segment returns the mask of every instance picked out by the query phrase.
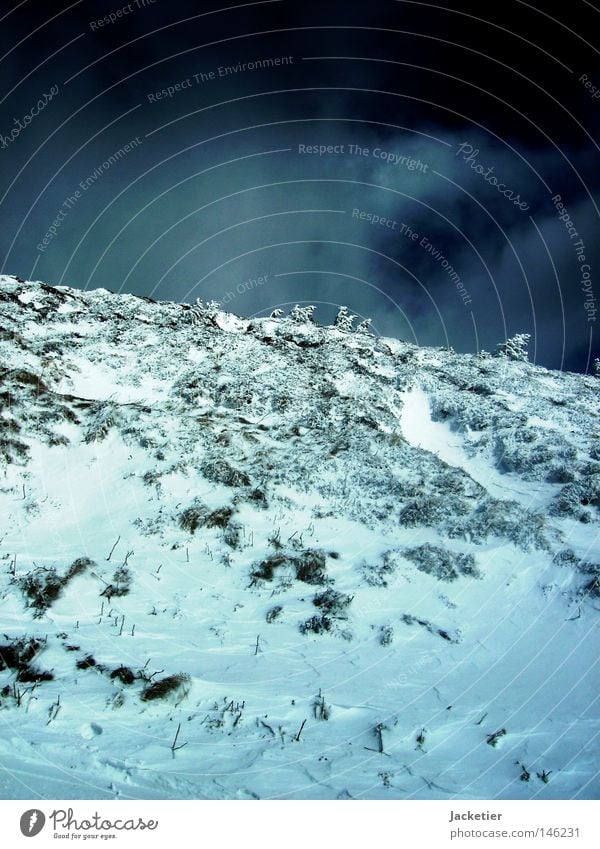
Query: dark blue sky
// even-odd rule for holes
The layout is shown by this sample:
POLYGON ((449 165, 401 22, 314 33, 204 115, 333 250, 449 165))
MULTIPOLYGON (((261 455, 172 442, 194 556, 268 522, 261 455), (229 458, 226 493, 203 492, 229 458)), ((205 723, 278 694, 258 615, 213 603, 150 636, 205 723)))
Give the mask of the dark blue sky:
POLYGON ((26 0, 1 13, 2 88, 0 92, 1 254, 3 272, 83 288, 101 287, 181 301, 214 298, 242 316, 298 303, 317 303, 316 320, 328 323, 341 303, 361 317, 371 316, 376 332, 463 351, 487 348, 519 331, 532 333, 531 357, 545 366, 585 371, 598 349, 596 338, 599 251, 600 59, 600 12, 584 0, 559 5, 508 0, 501 4, 375 0, 355 3, 278 1, 231 5, 175 0, 55 3, 26 0))

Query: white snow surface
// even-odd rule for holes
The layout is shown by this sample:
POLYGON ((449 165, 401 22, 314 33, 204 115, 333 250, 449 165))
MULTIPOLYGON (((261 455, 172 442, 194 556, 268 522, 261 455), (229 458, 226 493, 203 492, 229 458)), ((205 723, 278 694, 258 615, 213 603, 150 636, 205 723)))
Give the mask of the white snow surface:
POLYGON ((599 796, 600 730, 598 683, 600 448, 598 379, 555 372, 500 357, 472 356, 279 319, 245 319, 221 312, 194 322, 186 305, 30 283, 0 276, 0 728, 0 798, 585 799, 599 796), (154 684, 181 673, 179 686, 164 698, 148 698, 154 684))

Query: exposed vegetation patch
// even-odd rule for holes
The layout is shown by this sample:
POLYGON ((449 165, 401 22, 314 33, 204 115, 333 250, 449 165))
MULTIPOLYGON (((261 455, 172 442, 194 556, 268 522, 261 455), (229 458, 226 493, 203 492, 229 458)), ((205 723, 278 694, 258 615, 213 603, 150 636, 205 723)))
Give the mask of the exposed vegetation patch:
POLYGON ((571 516, 580 520, 586 522, 598 517, 598 511, 600 507, 600 472, 593 470, 575 482, 566 484, 555 498, 551 508, 552 514, 558 516, 571 516))
POLYGON ((236 469, 229 464, 226 460, 217 458, 207 461, 202 465, 201 470, 205 477, 209 480, 215 483, 219 483, 231 487, 236 487, 249 486, 251 482, 249 477, 246 472, 236 469))
POLYGON ((271 624, 278 619, 281 614, 283 610, 282 606, 276 605, 267 612, 266 617, 267 624, 271 624))
POLYGON ((123 564, 116 569, 113 575, 112 582, 106 586, 100 595, 106 597, 109 601, 113 597, 121 597, 129 594, 132 577, 130 570, 123 564))
POLYGON ((302 634, 311 633, 319 634, 334 630, 335 624, 341 620, 346 620, 348 616, 347 609, 352 601, 353 597, 336 591, 331 588, 316 594, 313 599, 313 605, 319 610, 319 614, 309 618, 298 626, 302 634))
POLYGON ((36 618, 42 616, 45 612, 61 594, 64 588, 72 578, 83 573, 96 564, 88 558, 79 558, 71 564, 65 574, 60 575, 55 567, 37 567, 16 579, 17 584, 28 600, 29 604, 35 611, 36 618))
POLYGON ((451 538, 463 537, 477 543, 483 542, 491 536, 503 537, 525 550, 536 549, 549 549, 550 547, 546 534, 547 524, 543 513, 529 511, 516 501, 486 498, 465 518, 453 523, 446 523, 446 531, 451 538))
POLYGON ((83 439, 85 443, 99 442, 103 441, 107 436, 111 429, 124 423, 117 404, 110 401, 100 401, 90 403, 89 415, 85 429, 83 439))
POLYGON ((147 701, 162 700, 173 697, 179 700, 184 697, 189 689, 190 675, 183 673, 178 673, 159 679, 148 684, 144 689, 140 697, 142 701, 147 701))
POLYGON ((52 680, 53 676, 52 672, 40 670, 32 663, 46 645, 46 641, 31 637, 23 637, 14 639, 0 646, 0 670, 9 669, 16 672, 16 680, 22 682, 38 682, 52 680))
POLYGON ((347 609, 353 600, 353 596, 338 592, 330 588, 314 596, 313 600, 313 604, 323 612, 333 618, 341 619, 342 618, 347 618, 347 609))
POLYGON ((136 676, 132 670, 128 667, 121 665, 111 671, 110 676, 111 680, 117 680, 128 686, 134 683, 136 676))
POLYGON ((327 582, 326 565, 326 556, 324 552, 316 549, 306 549, 298 553, 284 553, 273 555, 263 560, 253 568, 251 575, 253 585, 257 580, 272 581, 279 569, 292 574, 296 579, 310 585, 323 585, 327 582))
POLYGON ((206 526, 210 528, 215 527, 225 528, 229 523, 234 512, 231 507, 222 507, 214 511, 207 516, 205 522, 206 526))
POLYGON ((365 582, 369 585, 379 587, 387 587, 390 580, 397 568, 397 552, 393 551, 389 551, 384 553, 381 559, 374 562, 362 562, 361 569, 365 582))
POLYGON ((439 628, 430 621, 425 619, 420 618, 410 614, 403 614, 401 618, 404 624, 411 626, 417 624, 425 629, 430 633, 436 635, 449 642, 454 643, 459 643, 461 640, 460 632, 458 630, 451 632, 445 629, 439 628))
POLYGON ((419 570, 433 576, 442 581, 454 581, 461 575, 480 578, 481 574, 475 564, 475 557, 471 554, 464 554, 452 552, 444 548, 427 543, 411 549, 405 549, 402 554, 417 566, 419 570))
POLYGON ((197 529, 205 524, 209 512, 207 507, 200 501, 196 501, 180 514, 178 522, 180 528, 185 531, 194 534, 197 529))

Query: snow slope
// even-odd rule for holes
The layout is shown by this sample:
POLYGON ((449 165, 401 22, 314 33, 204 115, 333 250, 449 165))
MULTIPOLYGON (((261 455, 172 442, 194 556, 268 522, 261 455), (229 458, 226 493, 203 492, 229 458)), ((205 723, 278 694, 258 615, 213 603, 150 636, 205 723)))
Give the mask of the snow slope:
POLYGON ((489 355, 469 356, 283 319, 242 319, 208 307, 200 310, 97 290, 88 293, 0 276, 0 796, 4 798, 594 798, 600 790, 598 676, 600 441, 598 406, 600 381, 489 355))

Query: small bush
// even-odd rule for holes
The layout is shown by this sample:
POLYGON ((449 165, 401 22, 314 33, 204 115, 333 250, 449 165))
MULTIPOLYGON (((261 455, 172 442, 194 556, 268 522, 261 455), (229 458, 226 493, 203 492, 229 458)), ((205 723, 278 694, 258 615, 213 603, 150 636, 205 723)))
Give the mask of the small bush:
POLYGON ((575 482, 565 485, 556 497, 551 507, 551 513, 558 516, 580 516, 584 507, 591 507, 600 508, 600 473, 592 473, 575 482))
POLYGON ((380 631, 379 641, 381 646, 387 646, 392 644, 394 636, 394 632, 392 626, 383 626, 380 631))
POLYGON ((112 670, 109 677, 113 680, 117 679, 122 683, 126 685, 130 685, 134 683, 135 679, 135 676, 132 670, 128 667, 124 666, 120 666, 112 670))
POLYGON ((94 561, 87 557, 83 557, 75 560, 71 565, 66 573, 65 580, 67 581, 76 576, 84 573, 90 568, 97 568, 97 565, 94 561))
POLYGON ((81 670, 86 670, 97 666, 97 663, 95 659, 92 655, 87 655, 86 657, 77 661, 76 667, 81 670))
POLYGON ((18 671, 28 666, 38 653, 45 646, 43 642, 34 638, 24 638, 18 638, 5 645, 0 645, 0 670, 7 668, 18 671))
POLYGON ((260 562, 253 570, 251 574, 253 581, 259 580, 272 581, 275 576, 275 570, 286 566, 294 571, 296 579, 311 585, 322 585, 326 583, 326 558, 323 552, 311 549, 307 549, 297 554, 279 554, 271 556, 260 562))
POLYGON ((110 429, 117 426, 121 421, 121 416, 117 405, 113 402, 98 401, 91 406, 89 420, 84 435, 84 442, 88 443, 103 441, 107 436, 110 429))
POLYGON ((331 716, 331 706, 326 703, 324 696, 320 694, 316 698, 313 704, 313 711, 315 719, 323 721, 328 721, 331 716))
POLYGON ((300 624, 299 628, 302 634, 312 633, 319 634, 332 631, 333 623, 331 619, 325 615, 318 616, 314 615, 304 622, 300 624))
POLYGON ((113 597, 121 597, 126 595, 130 592, 131 579, 132 581, 130 570, 123 565, 116 569, 113 575, 112 583, 108 584, 100 594, 109 600, 113 597))
POLYGON ((295 566, 296 578, 305 583, 313 585, 323 585, 326 581, 326 561, 325 554, 321 551, 311 549, 307 549, 297 558, 295 558, 295 566))
POLYGON ((140 698, 144 701, 162 700, 172 696, 182 696, 186 695, 190 678, 189 674, 179 673, 158 680, 149 684, 143 691, 140 698))
POLYGON ((33 666, 32 662, 46 645, 45 641, 34 638, 23 637, 14 639, 10 643, 0 646, 0 671, 4 669, 10 669, 16 672, 17 681, 34 682, 52 680, 54 676, 51 672, 42 671, 33 666))
POLYGON ((266 622, 270 624, 274 622, 278 618, 282 612, 283 608, 279 604, 269 610, 266 615, 266 622))
POLYGON ((253 570, 250 576, 255 580, 273 581, 275 574, 275 570, 281 566, 282 566, 290 562, 287 556, 282 554, 282 555, 271 556, 260 562, 253 570))
POLYGON ((18 585, 29 601, 30 606, 36 609, 36 616, 41 616, 59 596, 63 587, 66 583, 66 579, 58 574, 54 567, 39 567, 19 578, 18 585))
POLYGON ((258 488, 254 488, 248 495, 248 500, 252 501, 260 506, 265 507, 267 506, 267 498, 265 493, 262 489, 258 488))
POLYGON ((205 524, 208 512, 206 506, 200 502, 196 502, 191 506, 186 509, 180 514, 178 522, 180 528, 185 531, 194 534, 197 529, 205 524))
POLYGON ((40 670, 34 667, 27 667, 20 672, 17 679, 21 682, 34 683, 53 680, 54 676, 52 672, 45 670, 40 670))
POLYGON ((439 636, 448 641, 454 644, 458 644, 461 640, 461 636, 458 630, 453 634, 443 629, 437 628, 431 621, 419 618, 411 614, 403 614, 401 619, 404 624, 411 626, 417 624, 424 628, 431 634, 439 636))
POLYGON ((222 507, 209 514, 205 521, 206 526, 210 528, 215 527, 225 528, 228 525, 233 514, 233 509, 229 507, 222 507))
POLYGON ((90 566, 95 567, 95 562, 86 557, 75 559, 68 569, 65 575, 61 576, 54 567, 38 567, 18 579, 18 586, 29 601, 30 606, 36 610, 35 617, 40 617, 61 594, 62 590, 72 578, 85 572, 90 566))
POLYGON ((224 542, 233 549, 239 549, 241 542, 241 536, 242 526, 238 523, 232 521, 225 529, 223 535, 224 542))
POLYGON ((313 599, 313 604, 317 607, 321 609, 323 613, 332 618, 343 619, 347 619, 347 608, 352 601, 353 597, 336 591, 330 588, 321 593, 317 594, 313 599))

